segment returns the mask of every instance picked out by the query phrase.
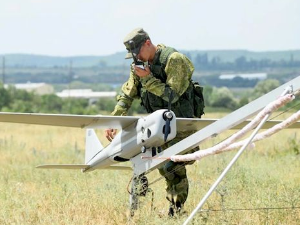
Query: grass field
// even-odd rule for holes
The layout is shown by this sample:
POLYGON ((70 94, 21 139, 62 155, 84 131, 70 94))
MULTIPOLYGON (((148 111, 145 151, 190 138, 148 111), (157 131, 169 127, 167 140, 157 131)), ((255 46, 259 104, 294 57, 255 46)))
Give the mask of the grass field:
MULTIPOLYGON (((1 123, 0 130, 0 224, 182 224, 229 162, 236 151, 208 157, 188 167, 188 175, 190 179, 190 194, 185 206, 185 214, 171 219, 167 217, 168 204, 165 199, 164 180, 161 179, 149 187, 153 190, 153 203, 151 194, 141 199, 142 205, 133 218, 128 219, 128 199, 127 186, 132 174, 125 171, 96 171, 84 174, 79 171, 67 170, 50 170, 38 169, 34 167, 41 164, 62 163, 84 163, 84 139, 85 131, 80 129, 29 125, 9 124, 1 123)), ((256 144, 256 149, 246 151, 211 196, 203 208, 212 210, 197 214, 194 220, 194 224, 300 224, 300 187, 300 130, 285 130, 268 139, 256 144)), ((210 147, 229 135, 229 132, 204 143, 201 148, 210 147)), ((160 177, 156 170, 148 175, 150 182, 160 177)))

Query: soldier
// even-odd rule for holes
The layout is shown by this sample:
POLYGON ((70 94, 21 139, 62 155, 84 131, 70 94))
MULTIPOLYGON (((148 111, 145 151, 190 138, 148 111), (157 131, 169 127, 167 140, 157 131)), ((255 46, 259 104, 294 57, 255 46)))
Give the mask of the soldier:
MULTIPOLYGON (((140 98, 143 105, 149 114, 159 109, 167 109, 171 93, 172 91, 171 108, 177 117, 182 117, 189 118, 194 117, 194 103, 193 84, 191 79, 194 69, 192 62, 184 55, 180 53, 173 48, 167 47, 163 44, 155 45, 151 42, 149 35, 141 28, 136 28, 124 38, 124 44, 128 52, 125 58, 133 58, 134 62, 131 64, 129 80, 122 85, 122 92, 117 98, 117 103, 111 115, 126 115, 134 99, 140 98), (143 64, 142 68, 137 64, 143 64)), ((160 174, 165 177, 166 181, 167 200, 170 202, 169 215, 172 216, 176 213, 180 212, 187 198, 189 185, 186 173, 185 163, 177 163, 170 161, 162 166, 159 170, 160 174)), ((165 144, 162 148, 165 149, 176 143, 192 133, 178 133, 176 138, 165 144)), ((107 140, 111 141, 116 134, 116 130, 112 129, 105 130, 107 140)), ((193 151, 199 150, 198 146, 193 151)))

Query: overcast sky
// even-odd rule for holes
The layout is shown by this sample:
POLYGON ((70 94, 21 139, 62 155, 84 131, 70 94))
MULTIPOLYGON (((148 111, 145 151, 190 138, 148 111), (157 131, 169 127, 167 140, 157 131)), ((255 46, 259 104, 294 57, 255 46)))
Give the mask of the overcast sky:
POLYGON ((162 43, 179 49, 190 50, 209 50, 242 49, 257 51, 293 50, 300 49, 300 0, 295 0, 0 0, 0 54, 17 53, 26 53, 59 56, 92 55, 106 55, 125 50, 122 41, 128 32, 137 27, 142 27, 149 33, 152 40, 155 44, 162 43))

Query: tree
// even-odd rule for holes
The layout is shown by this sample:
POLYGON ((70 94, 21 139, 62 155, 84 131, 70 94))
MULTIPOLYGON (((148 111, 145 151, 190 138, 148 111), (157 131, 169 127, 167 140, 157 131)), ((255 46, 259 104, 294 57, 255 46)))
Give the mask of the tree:
POLYGON ((245 96, 243 97, 239 100, 239 104, 238 107, 241 107, 249 103, 249 101, 248 97, 245 96))
POLYGON ((265 79, 267 80, 259 81, 257 84, 254 88, 254 90, 251 99, 253 100, 267 93, 280 86, 280 82, 278 80, 272 79, 265 79))
POLYGON ((111 98, 106 98, 108 99, 101 99, 96 102, 96 105, 99 111, 104 111, 111 112, 113 111, 116 104, 116 100, 111 98))
POLYGON ((213 87, 211 86, 206 85, 205 87, 204 85, 203 91, 204 101, 206 106, 210 106, 209 98, 211 98, 208 96, 211 96, 213 91, 213 87))
POLYGON ((61 113, 63 105, 63 100, 61 98, 54 94, 48 94, 50 95, 45 95, 41 96, 41 105, 40 112, 57 113, 61 113))
POLYGON ((2 83, 0 83, 0 109, 1 109, 6 106, 8 106, 11 100, 10 94, 9 93, 4 87, 2 83))
POLYGON ((213 88, 213 90, 210 96, 207 96, 208 101, 212 107, 222 107, 230 109, 236 109, 237 105, 237 103, 232 93, 228 88, 224 87, 220 88, 213 88))
POLYGON ((197 54, 195 60, 195 66, 198 68, 207 68, 209 63, 208 60, 208 56, 206 52, 205 54, 201 55, 203 54, 197 54))
POLYGON ((235 61, 236 66, 238 70, 242 70, 246 69, 247 65, 247 60, 245 56, 243 56, 236 58, 235 61))

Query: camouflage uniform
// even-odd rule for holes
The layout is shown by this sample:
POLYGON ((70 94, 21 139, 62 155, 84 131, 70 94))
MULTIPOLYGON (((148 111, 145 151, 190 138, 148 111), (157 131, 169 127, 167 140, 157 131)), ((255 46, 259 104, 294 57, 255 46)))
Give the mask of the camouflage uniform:
MULTIPOLYGON (((148 76, 141 78, 135 74, 133 65, 132 63, 129 80, 122 85, 122 93, 117 98, 118 102, 112 114, 113 115, 126 115, 134 99, 141 98, 141 90, 145 90, 150 93, 155 95, 167 102, 169 101, 170 93, 172 89, 173 91, 172 109, 177 117, 193 117, 193 113, 191 112, 185 115, 183 111, 186 113, 187 110, 176 111, 176 103, 187 90, 190 87, 192 74, 194 70, 193 64, 191 62, 186 56, 178 52, 174 52, 169 55, 164 70, 167 76, 165 83, 160 79, 156 78, 152 72, 148 76)), ((185 164, 183 163, 177 163, 170 161, 162 166, 159 170, 160 174, 166 178, 166 183, 167 199, 171 202, 171 206, 176 210, 180 210, 187 198, 189 185, 187 180, 185 164)), ((181 133, 174 139, 162 146, 165 149, 176 143, 191 134, 191 132, 187 133, 181 133)), ((153 61, 153 65, 159 58, 161 52, 166 46, 159 44, 153 61)), ((150 71, 153 72, 152 68, 150 64, 150 71)), ((155 108, 149 112, 157 110, 155 108)), ((194 151, 199 150, 196 147, 194 151)))

